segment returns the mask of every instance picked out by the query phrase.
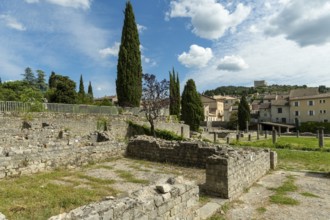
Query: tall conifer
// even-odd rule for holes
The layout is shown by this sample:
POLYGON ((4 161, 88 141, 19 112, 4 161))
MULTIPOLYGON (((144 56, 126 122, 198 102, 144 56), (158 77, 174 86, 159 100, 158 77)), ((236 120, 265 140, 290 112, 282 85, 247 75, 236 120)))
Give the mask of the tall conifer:
POLYGON ((79 96, 84 97, 85 95, 85 93, 83 79, 82 74, 80 77, 79 90, 78 92, 79 96))
POLYGON ((194 131, 198 131, 200 123, 200 122, 204 120, 204 115, 203 106, 199 95, 196 89, 195 82, 191 79, 189 79, 186 84, 183 91, 181 103, 181 118, 185 123, 189 125, 191 130, 194 131))
POLYGON ((180 87, 178 73, 175 73, 175 71, 173 67, 172 72, 170 72, 170 115, 176 115, 179 119, 180 113, 180 87))
POLYGON ((121 106, 129 106, 136 107, 140 106, 140 102, 142 94, 142 72, 141 57, 139 36, 134 14, 132 6, 129 0, 126 4, 125 12, 125 16, 121 39, 121 43, 118 56, 117 73, 116 88, 118 100, 118 104, 121 106))
POLYGON ((93 101, 93 91, 91 83, 91 81, 89 81, 88 91, 88 95, 93 101))
POLYGON ((250 122, 250 110, 249 105, 246 99, 246 97, 244 94, 241 98, 238 108, 238 121, 239 129, 241 130, 245 130, 246 128, 246 123, 247 121, 250 122))

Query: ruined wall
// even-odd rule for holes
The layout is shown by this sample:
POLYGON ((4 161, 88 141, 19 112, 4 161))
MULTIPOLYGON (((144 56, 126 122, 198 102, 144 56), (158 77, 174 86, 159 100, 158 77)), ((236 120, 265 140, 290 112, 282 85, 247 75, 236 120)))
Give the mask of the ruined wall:
POLYGON ((60 215, 51 217, 50 220, 60 220, 83 219, 114 219, 118 220, 123 219, 127 220, 162 219, 178 219, 182 220, 189 219, 199 219, 196 205, 197 206, 199 198, 199 191, 198 186, 189 182, 177 183, 175 181, 171 184, 167 183, 159 185, 152 185, 131 193, 127 197, 110 200, 94 203, 74 209, 68 213, 64 213, 60 215))
POLYGON ((127 156, 155 161, 175 163, 180 164, 197 167, 206 167, 206 182, 203 188, 206 192, 226 198, 232 199, 236 198, 257 180, 267 173, 271 168, 274 169, 276 167, 277 159, 276 153, 269 150, 246 148, 233 148, 226 146, 218 146, 201 142, 175 142, 165 141, 144 136, 140 136, 130 140, 127 149, 127 156))
POLYGON ((271 163, 270 162, 270 152, 267 150, 263 151, 257 150, 245 150, 237 152, 233 151, 228 154, 230 155, 214 155, 208 158, 206 170, 206 183, 204 189, 209 193, 217 195, 223 198, 227 198, 232 199, 236 198, 240 195, 256 181, 270 170, 271 163))
POLYGON ((199 167, 206 168, 206 162, 208 157, 216 153, 217 149, 213 146, 210 146, 203 142, 188 142, 166 141, 160 139, 156 139, 152 137, 143 136, 139 136, 131 140, 128 144, 126 154, 130 157, 134 157, 153 161, 162 162, 167 162, 190 166, 199 167))
MULTIPOLYGON (((126 115, 111 115, 89 114, 56 113, 49 113, 45 112, 41 113, 34 113, 0 112, 0 130, 6 130, 10 131, 14 129, 20 128, 23 120, 29 120, 32 124, 36 125, 32 127, 40 127, 42 123, 55 124, 62 129, 74 131, 76 135, 83 135, 97 129, 97 122, 105 120, 107 123, 107 127, 109 131, 111 131, 113 137, 118 140, 123 140, 129 136, 128 129, 128 125, 125 121, 132 121, 139 124, 149 126, 149 123, 145 121, 140 117, 133 115, 128 114, 126 115)), ((162 129, 171 131, 177 134, 177 135, 181 135, 181 129, 183 126, 183 138, 190 138, 190 130, 188 125, 176 123, 156 122, 155 129, 162 129)))

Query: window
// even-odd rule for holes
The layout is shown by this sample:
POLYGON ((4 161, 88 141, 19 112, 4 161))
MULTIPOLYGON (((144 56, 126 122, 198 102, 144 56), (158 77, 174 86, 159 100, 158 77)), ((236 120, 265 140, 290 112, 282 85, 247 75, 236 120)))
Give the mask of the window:
POLYGON ((284 123, 286 123, 286 118, 281 118, 281 122, 284 123))
POLYGON ((326 114, 326 110, 323 110, 323 114, 326 114))
POLYGON ((299 106, 300 102, 299 104, 299 101, 295 101, 297 102, 294 102, 294 106, 299 106))
POLYGON ((278 108, 277 111, 277 113, 280 113, 278 114, 282 113, 282 108, 278 108))
POLYGON ((325 100, 319 100, 319 103, 325 103, 325 100))
POLYGON ((323 110, 320 110, 320 114, 324 113, 323 112, 323 110))
POLYGON ((319 100, 319 103, 322 103, 322 100, 319 100))
POLYGON ((308 100, 308 106, 313 106, 314 105, 314 101, 310 100, 309 102, 308 100))
POLYGON ((315 112, 313 110, 309 110, 311 111, 308 111, 308 115, 311 116, 315 115, 315 112))
POLYGON ((300 116, 299 111, 295 111, 295 116, 299 116, 299 114, 300 116))
POLYGON ((326 120, 325 118, 324 122, 328 122, 327 118, 326 120))
POLYGON ((279 118, 276 118, 276 122, 279 122, 279 118))
POLYGON ((323 103, 325 103, 325 100, 323 100, 323 103))

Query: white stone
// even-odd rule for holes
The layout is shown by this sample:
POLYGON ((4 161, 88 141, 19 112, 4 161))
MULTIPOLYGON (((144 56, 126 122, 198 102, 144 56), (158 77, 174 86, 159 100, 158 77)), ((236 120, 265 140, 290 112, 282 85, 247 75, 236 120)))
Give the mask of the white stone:
POLYGON ((171 188, 172 187, 168 184, 163 184, 161 185, 157 185, 156 188, 160 193, 164 194, 170 192, 171 188))

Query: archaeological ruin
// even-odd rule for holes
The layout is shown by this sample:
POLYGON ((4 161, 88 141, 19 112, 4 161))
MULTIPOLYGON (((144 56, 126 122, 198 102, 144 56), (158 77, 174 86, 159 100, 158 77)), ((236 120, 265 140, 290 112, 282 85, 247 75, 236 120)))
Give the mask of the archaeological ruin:
MULTIPOLYGON (((0 179, 14 177, 62 168, 74 168, 101 161, 117 155, 124 155, 130 158, 135 158, 192 167, 205 168, 206 176, 205 184, 199 186, 181 178, 162 180, 120 198, 112 198, 83 206, 66 213, 51 217, 52 220, 63 219, 202 219, 197 206, 200 190, 210 195, 231 200, 238 198, 244 191, 271 169, 275 169, 277 162, 277 154, 267 149, 233 148, 226 145, 216 145, 196 140, 188 139, 184 141, 168 141, 146 136, 131 136, 127 120, 143 124, 138 117, 131 115, 121 115, 111 116, 83 115, 52 113, 6 113, 0 113, 0 179), (106 121, 106 129, 99 129, 97 121, 106 121)), ((183 124, 162 122, 157 124, 158 128, 169 130, 185 138, 189 138, 189 127, 183 124)), ((0 212, 0 220, 6 219, 0 212)))

